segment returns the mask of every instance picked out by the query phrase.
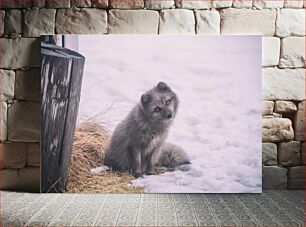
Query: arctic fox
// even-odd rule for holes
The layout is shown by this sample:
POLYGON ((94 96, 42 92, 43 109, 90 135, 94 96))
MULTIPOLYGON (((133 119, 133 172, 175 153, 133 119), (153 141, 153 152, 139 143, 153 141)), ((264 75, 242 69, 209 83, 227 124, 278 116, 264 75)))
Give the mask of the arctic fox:
POLYGON ((155 87, 142 95, 140 101, 131 111, 128 115, 115 129, 111 138, 106 147, 105 158, 104 164, 116 170, 131 170, 136 178, 140 177, 144 173, 150 175, 154 174, 154 167, 158 165, 173 168, 178 165, 190 163, 188 156, 182 149, 176 146, 165 143, 169 128, 177 112, 179 101, 177 96, 165 82, 159 82, 155 87))
POLYGON ((177 167, 181 165, 187 164, 191 164, 191 163, 188 156, 184 150, 180 147, 176 145, 169 143, 164 143, 161 148, 161 154, 159 160, 157 164, 159 166, 163 166, 167 168, 168 170, 172 170, 172 171, 177 167))

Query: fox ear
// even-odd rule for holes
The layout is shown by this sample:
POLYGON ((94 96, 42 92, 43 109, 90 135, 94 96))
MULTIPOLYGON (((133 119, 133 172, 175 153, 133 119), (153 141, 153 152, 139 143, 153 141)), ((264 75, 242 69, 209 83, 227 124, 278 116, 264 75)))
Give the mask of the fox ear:
POLYGON ((163 91, 165 91, 170 90, 170 89, 167 84, 163 82, 159 82, 157 85, 158 90, 163 91))
POLYGON ((143 94, 141 97, 141 101, 142 105, 145 105, 150 102, 152 98, 150 94, 143 94))

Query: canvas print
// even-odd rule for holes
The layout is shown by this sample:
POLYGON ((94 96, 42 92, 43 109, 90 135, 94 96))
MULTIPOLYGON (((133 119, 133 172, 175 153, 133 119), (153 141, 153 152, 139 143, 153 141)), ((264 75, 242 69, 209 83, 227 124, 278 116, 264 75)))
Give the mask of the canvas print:
POLYGON ((66 191, 71 192, 125 193, 131 192, 166 193, 261 193, 262 178, 261 173, 261 36, 193 36, 171 35, 166 36, 146 35, 119 35, 113 36, 91 35, 57 37, 56 42, 50 37, 45 37, 45 41, 42 45, 43 60, 42 65, 42 108, 43 119, 51 124, 43 125, 42 152, 42 192, 66 191))

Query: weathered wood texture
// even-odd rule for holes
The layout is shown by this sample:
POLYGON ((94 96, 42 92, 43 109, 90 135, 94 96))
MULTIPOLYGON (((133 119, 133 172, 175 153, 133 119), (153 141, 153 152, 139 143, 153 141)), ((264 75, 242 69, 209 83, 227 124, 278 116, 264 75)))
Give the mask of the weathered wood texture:
POLYGON ((79 54, 70 50, 57 46, 46 44, 42 44, 42 59, 41 98, 42 98, 41 113, 41 192, 64 192, 66 189, 68 172, 70 163, 73 140, 77 117, 78 108, 80 97, 83 72, 85 58, 79 54))

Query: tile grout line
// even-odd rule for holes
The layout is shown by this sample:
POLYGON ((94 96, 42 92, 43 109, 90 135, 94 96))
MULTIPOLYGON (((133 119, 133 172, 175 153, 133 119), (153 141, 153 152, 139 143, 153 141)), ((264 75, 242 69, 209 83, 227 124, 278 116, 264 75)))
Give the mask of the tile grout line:
POLYGON ((206 195, 202 195, 208 206, 208 208, 212 214, 216 222, 217 226, 220 226, 219 219, 217 219, 214 212, 213 212, 207 199, 205 196, 206 195))
POLYGON ((175 212, 176 222, 176 226, 179 226, 178 222, 179 223, 178 221, 177 210, 175 199, 173 195, 174 194, 171 194, 174 206, 175 212))
POLYGON ((234 219, 238 227, 240 225, 240 221, 238 220, 236 216, 232 211, 232 210, 227 204, 224 199, 220 197, 218 193, 217 196, 220 200, 221 200, 224 205, 224 207, 225 205, 228 211, 234 219))
POLYGON ((36 214, 31 217, 23 226, 28 226, 28 224, 32 222, 34 220, 35 220, 36 217, 40 215, 45 208, 49 206, 50 202, 51 203, 59 197, 61 195, 56 195, 51 201, 47 201, 45 205, 38 211, 37 210, 36 214))
POLYGON ((30 203, 27 201, 21 201, 24 200, 30 197, 30 194, 25 194, 20 198, 17 199, 19 200, 15 202, 18 203, 30 203))
POLYGON ((282 223, 279 222, 279 220, 275 219, 271 214, 265 207, 261 206, 261 204, 257 202, 255 203, 258 204, 258 205, 262 210, 266 212, 266 213, 271 219, 277 223, 278 223, 279 226, 282 226, 282 223))
POLYGON ((137 216, 135 222, 135 226, 137 226, 137 221, 139 213, 141 201, 142 194, 140 194, 138 204, 137 216))
POLYGON ((88 201, 90 200, 93 195, 91 194, 90 196, 86 201, 82 209, 80 209, 79 213, 77 213, 76 217, 74 219, 71 223, 71 226, 73 226, 73 225, 79 217, 85 208, 87 208, 88 201))
MULTIPOLYGON (((22 226, 28 226, 28 223, 31 223, 34 218, 38 216, 38 215, 42 213, 42 210, 44 210, 46 206, 47 208, 49 204, 49 201, 48 201, 46 202, 45 203, 31 218, 22 226)), ((55 197, 51 200, 51 201, 55 200, 59 195, 55 197)))
POLYGON ((258 226, 262 226, 258 221, 256 217, 254 217, 252 213, 244 204, 235 193, 234 196, 238 203, 242 205, 243 208, 247 211, 248 211, 249 214, 257 224, 258 226))
MULTIPOLYGON (((294 205, 296 204, 282 197, 278 194, 275 195, 279 198, 280 198, 287 203, 289 203, 293 205, 294 205)), ((304 208, 299 209, 298 207, 297 209, 304 212, 304 208)), ((273 200, 273 199, 272 198, 272 200, 273 200)))
MULTIPOLYGON (((259 226, 262 226, 262 224, 260 224, 256 217, 254 217, 251 210, 245 206, 243 202, 239 199, 239 198, 236 194, 234 195, 237 200, 240 204, 242 204, 243 207, 247 210, 250 215, 255 221, 259 226)), ((274 220, 269 214, 268 217, 269 215, 271 219, 274 220)), ((259 206, 257 202, 258 208, 259 206)))
POLYGON ((17 202, 18 200, 19 199, 21 199, 19 198, 23 196, 21 196, 16 198, 17 201, 11 201, 15 198, 13 196, 9 196, 8 194, 4 196, 2 191, 0 191, 1 195, 0 196, 1 209, 2 208, 3 210, 4 206, 3 207, 4 203, 6 208, 10 208, 13 204, 19 203, 17 202), (10 200, 8 203, 7 200, 10 200))
MULTIPOLYGON (((50 226, 50 225, 53 221, 55 221, 56 218, 70 205, 75 197, 77 196, 75 194, 72 199, 70 199, 62 209, 54 216, 50 222, 49 224, 48 222, 48 226, 50 226)), ((60 195, 63 196, 63 194, 60 195)), ((51 226, 51 227, 53 226, 51 224, 51 226)))
MULTIPOLYGON (((36 203, 36 200, 39 200, 41 196, 50 196, 47 194, 48 195, 40 194, 39 195, 34 197, 36 198, 31 202, 28 202, 32 204, 32 203, 36 203)), ((59 196, 55 196, 53 197, 57 197, 59 196)))
POLYGON ((107 194, 107 196, 99 213, 97 216, 97 217, 94 223, 93 222, 93 226, 97 226, 97 223, 99 219, 103 212, 102 212, 109 198, 109 194, 107 194))
MULTIPOLYGON (((275 223, 284 225, 284 220, 279 220, 275 214, 276 212, 272 213, 268 213, 270 209, 270 206, 264 206, 271 204, 271 207, 275 206, 291 218, 292 222, 301 224, 301 220, 289 213, 280 206, 279 207, 277 202, 284 203, 289 201, 291 205, 295 203, 291 202, 297 200, 300 194, 292 194, 293 200, 291 200, 290 194, 273 192, 270 194, 262 194, 257 201, 251 194, 240 198, 238 194, 233 194, 233 198, 237 203, 252 219, 257 225, 262 226, 266 223, 259 223, 260 219, 260 215, 255 218, 253 215, 254 211, 261 211, 262 213, 266 213, 267 223, 270 223, 268 219, 271 218, 275 223), (245 204, 243 201, 249 201, 256 205, 254 206, 247 207, 248 203, 245 204), (287 196, 284 198, 281 196, 287 196)), ((55 201, 58 200, 67 198, 66 196, 56 194, 49 200, 45 199, 49 197, 44 197, 44 195, 40 195, 28 203, 31 205, 26 207, 26 211, 32 207, 31 204, 41 204, 40 207, 27 222, 22 226, 26 226, 33 221, 44 221, 42 220, 35 220, 39 215, 48 210, 48 206, 55 201), (42 202, 39 202, 41 198, 42 202)), ((53 209, 53 216, 46 225, 50 226, 54 219, 61 215, 66 208, 77 200, 79 194, 75 194, 62 204, 65 206, 58 206, 59 210, 53 209)), ((107 195, 101 200, 101 206, 97 207, 98 212, 96 212, 92 221, 95 225, 103 212, 106 203, 110 200, 111 196, 107 195)), ((237 218, 233 213, 234 209, 231 208, 230 203, 231 201, 226 202, 226 197, 222 198, 220 194, 215 194, 217 199, 221 201, 220 205, 224 205, 238 225, 241 222, 237 222, 237 218)), ((84 205, 76 215, 71 225, 73 226, 73 224, 87 207, 93 195, 92 194, 84 200, 84 205)), ((155 208, 157 217, 156 216, 155 223, 156 221, 158 226, 160 221, 159 212, 159 206, 163 203, 159 201, 159 194, 155 194, 156 204, 155 208)), ((128 194, 124 194, 115 225, 119 223, 121 213, 124 208, 125 199, 128 198, 128 194)), ((199 221, 197 215, 194 213, 197 207, 193 207, 191 203, 191 196, 187 193, 187 200, 190 206, 197 224, 199 225, 199 221)), ((211 207, 207 202, 205 195, 202 195, 208 207, 218 226, 220 226, 220 220, 216 218, 215 213, 212 211, 214 206, 211 207)), ((177 204, 174 199, 172 194, 170 194, 172 200, 171 200, 174 205, 176 224, 178 226, 177 204)), ((23 195, 17 198, 23 204, 31 198, 29 193, 28 197, 23 195)), ((135 219, 136 224, 140 213, 141 194, 138 201, 138 207, 135 219)), ((60 225, 60 222, 56 223, 60 225)))
MULTIPOLYGON (((92 198, 94 195, 95 194, 90 194, 92 195, 88 201, 86 203, 86 207, 85 205, 86 209, 89 205, 94 204, 100 204, 99 202, 95 203, 89 202, 92 198)), ((98 217, 101 211, 99 210, 102 209, 103 209, 103 204, 98 210, 96 217, 98 217)), ((74 222, 73 225, 74 227, 75 223, 77 223, 81 214, 80 214, 74 222)), ((94 220, 97 218, 93 219, 94 220)), ((100 203, 102 204, 104 203, 100 203)))
POLYGON ((302 224, 304 223, 299 221, 301 220, 299 220, 294 216, 293 216, 290 214, 276 203, 273 199, 268 196, 267 196, 264 194, 262 195, 266 198, 268 199, 266 200, 268 200, 276 206, 290 217, 294 219, 296 221, 301 224, 302 224))
POLYGON ((23 199, 24 196, 25 198, 27 194, 23 193, 23 195, 18 198, 17 199, 16 203, 19 203, 19 200, 23 199))
POLYGON ((176 205, 175 200, 173 194, 171 194, 171 196, 174 207, 176 220, 176 226, 178 226, 178 219, 176 209, 176 205))
POLYGON ((156 226, 159 226, 159 194, 156 194, 156 201, 157 199, 156 204, 156 226))
POLYGON ((135 226, 137 226, 138 221, 138 217, 140 208, 141 196, 141 194, 140 194, 138 203, 138 207, 135 221, 135 226))
POLYGON ((198 218, 194 211, 194 209, 191 202, 190 197, 190 196, 188 193, 187 195, 189 203, 190 206, 195 220, 196 220, 197 226, 199 226, 199 223, 198 218))
POLYGON ((122 209, 124 201, 126 197, 126 194, 122 194, 124 195, 121 203, 117 218, 116 219, 115 225, 113 226, 117 226, 119 219, 119 218, 121 214, 122 209))
MULTIPOLYGON (((174 212, 170 213, 174 216, 176 215, 175 208, 174 210, 174 202, 171 194, 167 194, 168 198, 169 200, 170 198, 170 203, 169 201, 165 202, 159 197, 161 195, 165 196, 164 195, 166 194, 158 194, 158 208, 157 206, 158 212, 159 227, 160 225, 161 227, 160 222, 160 216, 163 216, 161 212, 164 208, 165 210, 165 207, 162 209, 160 209, 160 205, 162 204, 166 204, 173 205, 173 206, 169 207, 168 211, 169 210, 171 210, 174 212), (159 200, 160 198, 162 202, 159 202, 159 200), (160 214, 162 215, 159 215, 160 214)), ((176 216, 175 218, 175 223, 176 221, 176 216)), ((177 226, 177 225, 178 224, 174 225, 177 226)), ((167 211, 167 207, 166 209, 167 211)))
MULTIPOLYGON (((292 216, 282 209, 281 210, 277 204, 272 201, 274 200, 270 200, 269 197, 264 194, 261 195, 266 198, 272 202, 272 204, 282 211, 288 216, 292 218, 293 218, 292 216)), ((282 221, 273 217, 272 217, 273 219, 274 220, 278 223, 282 225, 283 225, 282 221)), ((262 207, 262 209, 268 213, 268 211, 265 207, 260 204, 260 207, 262 207)), ((294 220, 296 220, 295 217, 294 220)), ((269 215, 270 216, 271 218, 271 215, 269 215)))

